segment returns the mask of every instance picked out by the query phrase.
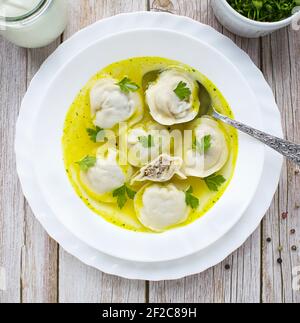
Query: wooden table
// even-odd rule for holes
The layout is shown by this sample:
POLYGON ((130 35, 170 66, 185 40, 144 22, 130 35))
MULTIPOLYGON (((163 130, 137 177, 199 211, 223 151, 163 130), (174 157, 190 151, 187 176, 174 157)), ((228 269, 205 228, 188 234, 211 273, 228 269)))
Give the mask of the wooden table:
POLYGON ((1 178, 0 193, 0 269, 0 275, 6 274, 6 291, 0 291, 0 302, 234 302, 300 302, 300 292, 293 291, 293 268, 300 266, 300 175, 295 166, 289 162, 284 165, 280 185, 271 207, 260 226, 242 247, 217 266, 201 274, 176 281, 153 282, 131 281, 104 274, 83 264, 60 248, 46 233, 34 217, 22 194, 15 169, 14 142, 15 125, 21 100, 31 79, 47 56, 54 51, 58 45, 80 29, 102 18, 120 13, 143 10, 164 11, 187 16, 212 26, 234 40, 236 44, 246 51, 262 71, 273 90, 282 113, 282 118, 286 139, 300 142, 300 33, 288 28, 262 39, 252 40, 242 39, 229 33, 216 20, 209 5, 209 0, 71 0, 69 24, 64 34, 54 43, 43 49, 32 50, 20 49, 0 38, 0 136, 1 140, 0 169, 1 178), (299 251, 292 251, 292 246, 297 246, 299 251), (288 217, 282 216, 282 212, 288 212, 288 217), (295 234, 291 234, 290 229, 296 229, 295 234), (282 264, 277 263, 278 258, 282 258, 282 264))

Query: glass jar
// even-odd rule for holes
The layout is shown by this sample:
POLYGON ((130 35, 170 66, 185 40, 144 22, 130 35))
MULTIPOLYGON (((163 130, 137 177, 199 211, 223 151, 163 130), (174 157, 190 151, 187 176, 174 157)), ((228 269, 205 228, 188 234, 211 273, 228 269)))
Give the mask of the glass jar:
POLYGON ((0 0, 0 34, 13 43, 19 46, 29 48, 35 48, 45 46, 55 40, 65 29, 67 22, 67 0, 0 0))

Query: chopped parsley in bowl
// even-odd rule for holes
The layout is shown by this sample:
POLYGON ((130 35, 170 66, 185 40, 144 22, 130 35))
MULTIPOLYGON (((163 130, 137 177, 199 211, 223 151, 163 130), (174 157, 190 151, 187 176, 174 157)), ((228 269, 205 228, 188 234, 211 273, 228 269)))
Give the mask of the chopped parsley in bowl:
POLYGON ((293 10, 296 6, 300 6, 300 0, 227 0, 231 7, 239 13, 249 19, 261 22, 275 22, 283 20, 289 17, 293 14, 293 10))

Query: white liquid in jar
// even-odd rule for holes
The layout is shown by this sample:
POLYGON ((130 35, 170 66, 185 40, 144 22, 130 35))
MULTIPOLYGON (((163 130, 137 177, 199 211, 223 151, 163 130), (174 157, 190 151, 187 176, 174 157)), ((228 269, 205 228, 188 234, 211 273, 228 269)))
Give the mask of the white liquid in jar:
POLYGON ((65 29, 67 22, 67 18, 68 0, 47 0, 43 1, 39 0, 0 0, 0 32, 1 35, 13 43, 19 46, 29 48, 35 48, 45 46, 49 44, 57 38, 65 29), (1 17, 11 18, 25 15, 30 13, 29 18, 13 21, 1 19, 1 17), (39 4, 43 4, 41 8, 39 4))
POLYGON ((24 15, 33 10, 38 6, 41 1, 42 0, 0 0, 0 14, 1 16, 10 17, 15 17, 24 15))

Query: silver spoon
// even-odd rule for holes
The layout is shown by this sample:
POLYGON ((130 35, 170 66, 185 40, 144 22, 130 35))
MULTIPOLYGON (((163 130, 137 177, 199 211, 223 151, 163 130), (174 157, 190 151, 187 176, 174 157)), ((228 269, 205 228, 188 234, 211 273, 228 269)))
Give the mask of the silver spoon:
POLYGON ((268 146, 295 163, 300 167, 300 145, 291 142, 277 137, 258 130, 223 115, 216 111, 212 104, 212 101, 210 95, 205 87, 198 81, 199 89, 199 96, 201 104, 204 103, 204 106, 201 110, 200 115, 210 114, 215 118, 225 123, 258 140, 268 146))

